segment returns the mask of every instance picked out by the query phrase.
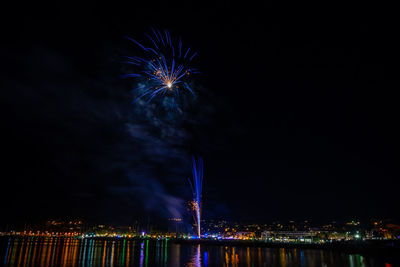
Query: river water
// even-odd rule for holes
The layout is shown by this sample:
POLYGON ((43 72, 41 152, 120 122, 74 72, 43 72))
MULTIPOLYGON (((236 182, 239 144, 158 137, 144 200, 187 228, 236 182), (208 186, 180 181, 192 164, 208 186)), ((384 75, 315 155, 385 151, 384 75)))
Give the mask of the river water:
POLYGON ((284 248, 246 247, 188 244, 177 244, 171 241, 115 239, 105 240, 62 238, 12 237, 14 238, 2 237, 0 241, 0 255, 4 266, 270 266, 289 267, 293 266, 302 267, 328 267, 332 266, 369 267, 373 266, 390 267, 398 266, 391 262, 385 261, 383 258, 325 250, 284 248))

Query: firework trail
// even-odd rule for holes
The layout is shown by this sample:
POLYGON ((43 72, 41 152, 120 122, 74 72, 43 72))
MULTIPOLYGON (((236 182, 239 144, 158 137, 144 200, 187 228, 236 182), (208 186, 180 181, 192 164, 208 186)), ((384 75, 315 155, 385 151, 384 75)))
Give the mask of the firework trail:
POLYGON ((180 91, 186 91, 194 95, 193 91, 190 84, 192 74, 201 73, 195 68, 190 67, 191 63, 197 52, 192 52, 190 47, 185 49, 180 38, 177 47, 174 43, 169 32, 165 29, 163 33, 158 30, 152 29, 152 34, 145 34, 148 40, 149 47, 127 36, 125 37, 139 47, 145 54, 140 57, 136 56, 128 57, 126 63, 130 64, 135 66, 136 72, 123 75, 123 77, 135 77, 140 82, 135 91, 138 91, 136 100, 147 98, 146 102, 150 102, 156 96, 166 97, 171 97, 173 102, 178 102, 180 91))
POLYGON ((193 196, 193 201, 191 202, 193 213, 194 218, 197 229, 197 235, 199 239, 201 236, 201 197, 202 193, 203 173, 203 161, 201 157, 198 157, 198 158, 197 162, 194 156, 193 158, 192 179, 188 178, 192 190, 193 196))

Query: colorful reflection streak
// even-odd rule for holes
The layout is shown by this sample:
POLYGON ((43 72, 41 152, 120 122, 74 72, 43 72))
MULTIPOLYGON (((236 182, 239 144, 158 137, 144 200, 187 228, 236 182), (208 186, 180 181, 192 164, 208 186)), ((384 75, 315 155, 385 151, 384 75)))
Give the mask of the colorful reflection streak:
POLYGON ((191 259, 189 263, 188 264, 189 267, 198 267, 202 266, 201 259, 201 253, 200 244, 199 244, 193 248, 193 251, 191 259))
MULTIPOLYGON (((103 240, 94 240, 56 237, 54 238, 43 238, 31 237, 29 238, 8 238, 5 248, 4 258, 3 262, 4 266, 58 266, 62 267, 77 266, 132 266, 129 264, 134 263, 136 241, 119 240, 115 241, 103 240)), ((147 258, 148 250, 146 250, 143 256, 147 258)))
POLYGON ((122 238, 108 239, 84 239, 65 237, 55 237, 51 238, 39 237, 30 237, 26 238, 16 237, 9 238, 0 237, 0 255, 4 266, 52 266, 56 267, 111 266, 213 266, 232 266, 311 267, 317 267, 324 266, 328 267, 339 266, 347 267, 398 266, 399 262, 395 262, 385 259, 369 257, 362 255, 333 251, 313 249, 275 248, 236 246, 225 246, 198 244, 179 244, 172 240, 126 239, 122 238))

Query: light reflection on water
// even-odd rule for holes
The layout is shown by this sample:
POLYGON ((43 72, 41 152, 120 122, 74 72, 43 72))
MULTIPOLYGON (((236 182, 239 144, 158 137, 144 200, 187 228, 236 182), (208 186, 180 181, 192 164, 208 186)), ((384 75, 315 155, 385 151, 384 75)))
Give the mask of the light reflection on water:
POLYGON ((350 254, 321 250, 285 248, 241 247, 191 244, 179 244, 164 240, 160 241, 119 239, 111 240, 78 239, 70 238, 0 238, 0 256, 2 257, 4 266, 58 266, 62 267, 73 266, 178 266, 196 267, 201 266, 242 266, 319 267, 341 266, 358 267, 370 267, 374 266, 391 267, 391 263, 386 262, 370 257, 365 257, 358 254, 350 254))

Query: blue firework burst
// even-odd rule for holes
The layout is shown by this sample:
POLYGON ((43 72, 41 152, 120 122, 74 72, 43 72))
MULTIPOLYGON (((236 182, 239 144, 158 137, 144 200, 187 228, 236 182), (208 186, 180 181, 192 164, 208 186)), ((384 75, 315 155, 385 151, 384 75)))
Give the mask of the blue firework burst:
POLYGON ((195 68, 191 67, 192 61, 198 53, 193 51, 190 47, 185 48, 182 43, 179 37, 178 46, 174 45, 174 41, 167 29, 162 32, 152 28, 152 34, 145 34, 147 40, 146 44, 127 36, 125 38, 131 41, 141 49, 143 55, 127 57, 127 62, 135 67, 135 72, 123 75, 123 77, 133 77, 137 79, 138 85, 135 89, 135 96, 136 100, 143 99, 148 103, 157 97, 170 97, 174 103, 178 103, 179 97, 181 93, 188 93, 195 95, 191 85, 191 78, 193 74, 201 73, 195 68))

